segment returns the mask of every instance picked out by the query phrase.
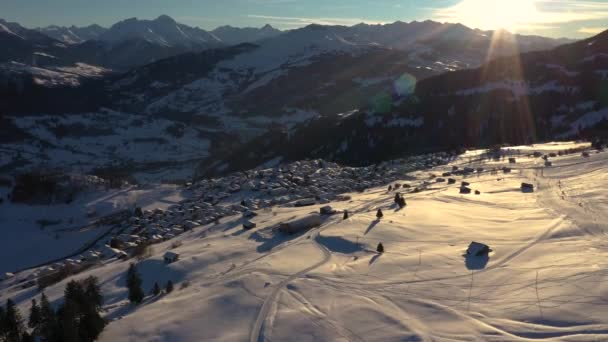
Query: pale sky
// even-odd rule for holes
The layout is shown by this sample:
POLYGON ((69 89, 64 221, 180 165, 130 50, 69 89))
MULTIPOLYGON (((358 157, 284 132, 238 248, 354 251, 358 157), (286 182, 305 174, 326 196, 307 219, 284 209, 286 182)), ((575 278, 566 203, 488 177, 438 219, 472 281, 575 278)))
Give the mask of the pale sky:
POLYGON ((81 26, 96 23, 107 27, 118 21, 131 17, 150 19, 166 14, 183 23, 208 29, 227 24, 240 27, 249 26, 261 26, 267 23, 281 29, 289 29, 304 26, 312 23, 350 25, 362 22, 381 23, 430 19, 442 22, 459 22, 472 28, 489 29, 503 28, 520 33, 556 37, 582 38, 590 36, 608 28, 608 0, 0 0, 0 18, 18 22, 27 27, 47 26, 53 24, 64 26, 74 25, 81 26))

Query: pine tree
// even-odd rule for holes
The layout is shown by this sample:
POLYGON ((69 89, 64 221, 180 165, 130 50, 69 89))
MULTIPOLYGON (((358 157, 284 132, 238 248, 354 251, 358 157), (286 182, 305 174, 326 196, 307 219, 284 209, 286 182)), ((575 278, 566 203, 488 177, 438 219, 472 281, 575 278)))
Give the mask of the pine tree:
POLYGON ((401 203, 400 202, 400 198, 401 198, 399 193, 396 193, 394 198, 394 202, 397 204, 401 203))
POLYGON ((98 284, 98 278, 91 276, 84 280, 84 293, 88 302, 89 306, 96 311, 100 310, 103 303, 103 297, 101 293, 101 290, 98 284))
POLYGON ((4 341, 6 337, 7 330, 6 323, 6 312, 3 306, 1 304, 0 307, 0 341, 4 341))
POLYGON ((382 243, 379 243, 377 247, 377 252, 380 253, 384 253, 384 247, 382 243))
POLYGON ((17 308, 15 304, 12 300, 8 299, 6 303, 5 315, 4 319, 5 323, 4 323, 6 331, 6 342, 20 342, 21 336, 25 330, 23 319, 17 308))
POLYGON ((346 210, 344 211, 343 220, 345 220, 349 218, 349 216, 348 211, 346 210))
MULTIPOLYGON (((66 302, 59 308, 57 312, 58 322, 56 333, 60 336, 60 341, 65 342, 78 342, 79 338, 77 322, 78 318, 76 304, 75 302, 66 298, 66 302)), ((67 291, 67 285, 66 288, 67 291)))
POLYGON ((127 274, 127 284, 129 291, 129 295, 128 295, 130 302, 138 304, 142 302, 144 297, 144 292, 142 288, 142 280, 136 268, 135 264, 132 263, 129 268, 127 274))
POLYGON ((43 341, 59 341, 58 335, 59 329, 57 325, 57 319, 56 314, 46 296, 44 291, 41 296, 40 303, 40 320, 39 329, 38 333, 43 341))
POLYGON ((156 283, 155 281, 154 286, 152 292, 152 294, 156 296, 160 294, 160 288, 157 281, 156 283))
POLYGON ((167 294, 172 292, 174 287, 173 282, 170 280, 169 280, 166 285, 165 290, 167 294))
POLYGON ((32 334, 27 333, 29 332, 24 332, 21 338, 20 342, 35 342, 36 340, 34 335, 32 334))
POLYGON ((40 308, 36 300, 32 298, 30 312, 28 322, 28 327, 32 329, 33 329, 34 333, 36 333, 39 329, 39 328, 41 321, 41 313, 40 308))
POLYGON ((65 294, 65 302, 61 309, 59 316, 59 324, 61 328, 62 341, 75 341, 90 342, 95 341, 105 327, 106 323, 99 313, 103 301, 96 277, 90 277, 82 281, 71 281, 66 285, 65 294))
POLYGON ((392 191, 392 185, 389 185, 388 188, 388 192, 392 191))
POLYGON ((383 217, 383 213, 381 209, 378 209, 376 216, 379 220, 380 219, 383 217))

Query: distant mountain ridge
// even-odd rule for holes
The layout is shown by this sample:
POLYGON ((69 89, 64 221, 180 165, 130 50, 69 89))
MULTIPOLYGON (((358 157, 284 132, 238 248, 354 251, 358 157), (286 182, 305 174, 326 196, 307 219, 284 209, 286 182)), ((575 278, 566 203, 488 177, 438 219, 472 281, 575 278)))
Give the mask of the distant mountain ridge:
POLYGON ((253 42, 277 36, 283 32, 267 24, 261 28, 245 27, 221 26, 213 30, 209 31, 179 23, 168 15, 163 15, 151 20, 133 18, 126 19, 116 23, 109 28, 105 28, 95 24, 84 27, 71 26, 67 27, 54 25, 33 29, 52 38, 68 44, 78 44, 90 40, 98 40, 113 43, 136 39, 142 39, 162 45, 171 46, 182 46, 197 48, 205 45, 214 46, 219 44, 226 45, 234 45, 247 42, 253 42))
POLYGON ((77 44, 85 42, 85 41, 98 39, 108 29, 95 24, 84 27, 78 27, 74 26, 66 27, 53 25, 34 29, 50 37, 68 44, 77 44))

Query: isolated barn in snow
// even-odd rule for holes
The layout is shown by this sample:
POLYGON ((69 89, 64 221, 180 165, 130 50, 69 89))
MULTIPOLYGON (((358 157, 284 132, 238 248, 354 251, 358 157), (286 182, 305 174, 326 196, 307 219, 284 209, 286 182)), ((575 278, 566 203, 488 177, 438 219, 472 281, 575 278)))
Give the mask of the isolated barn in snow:
POLYGON ((323 215, 331 215, 336 213, 336 209, 335 211, 331 206, 328 205, 320 208, 320 214, 323 215))
POLYGON ((469 244, 469 245, 467 249, 467 255, 472 256, 479 256, 488 255, 490 251, 490 250, 489 246, 482 243, 479 243, 474 241, 469 244))
POLYGON ((175 262, 179 260, 179 254, 171 251, 167 251, 164 255, 163 258, 165 263, 169 264, 175 262))
POLYGON ((471 193, 471 189, 465 186, 461 186, 460 189, 460 194, 469 194, 471 193))
POLYGON ((248 230, 252 229, 256 227, 256 224, 250 221, 246 220, 243 224, 243 229, 248 230))
POLYGON ((321 219, 320 215, 316 214, 312 214, 302 218, 293 220, 285 223, 281 223, 279 226, 279 231, 286 233, 292 234, 309 230, 313 228, 317 227, 321 225, 321 219))
POLYGON ((534 192, 534 185, 529 183, 522 183, 521 186, 521 191, 524 192, 534 192))

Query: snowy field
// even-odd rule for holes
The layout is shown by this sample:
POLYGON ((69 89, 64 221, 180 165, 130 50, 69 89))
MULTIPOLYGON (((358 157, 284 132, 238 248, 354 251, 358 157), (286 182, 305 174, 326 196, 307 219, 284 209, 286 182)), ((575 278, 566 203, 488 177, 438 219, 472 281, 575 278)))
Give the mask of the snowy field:
MULTIPOLYGON (((83 194, 70 204, 38 205, 17 204, 7 201, 0 206, 0 259, 0 275, 69 256, 88 243, 95 240, 112 228, 108 225, 98 225, 94 224, 97 219, 127 209, 131 210, 136 206, 147 208, 165 207, 178 202, 182 199, 181 190, 174 186, 164 185, 148 189, 132 187, 106 191, 102 190, 83 194), (158 203, 159 197, 164 202, 158 203)), ((7 189, 0 187, 0 195, 6 199, 7 189)))
MULTIPOLYGON (((517 163, 475 161, 480 152, 470 151, 449 165, 403 175, 404 182, 416 188, 426 181, 432 183, 420 192, 400 189, 408 204, 401 210, 393 204, 394 192, 387 192, 387 185, 351 195, 352 201, 331 203, 340 213, 324 217, 320 227, 301 234, 287 235, 276 231, 276 225, 317 212, 322 205, 298 208, 282 205, 258 212, 256 229, 243 230, 241 216, 224 217, 219 224, 204 225, 153 247, 153 256, 138 264, 147 294, 155 283, 176 282, 175 292, 146 299, 140 307, 128 305, 125 273, 130 262, 110 260, 78 275, 77 279, 92 275, 99 277, 105 299, 104 314, 111 322, 101 336, 101 341, 284 341, 518 341, 541 340, 590 341, 608 340, 608 307, 606 223, 608 219, 608 152, 592 153, 585 159, 579 153, 551 158, 553 166, 544 168, 544 159, 525 156, 534 151, 548 153, 580 146, 574 143, 557 143, 518 148, 517 163), (485 172, 456 177, 457 183, 437 182, 429 176, 451 171, 453 165, 485 168, 485 172), (487 243, 491 249, 489 257, 464 257, 468 244, 472 241, 487 243), (170 249, 180 253, 180 260, 167 266, 161 256, 170 249), (480 195, 458 193, 463 180, 480 195), (533 183, 536 191, 525 194, 519 189, 522 182, 533 183), (383 255, 374 252, 379 241, 386 247, 383 255), (505 164, 513 168, 510 174, 500 170, 505 164), (348 210, 350 218, 343 220, 341 210, 348 210), (384 218, 376 219, 377 209, 383 210, 384 218)), ((29 299, 40 296, 35 288, 22 289, 5 281, 0 284, 0 301, 15 298, 24 314, 29 308, 29 299)), ((139 194, 149 199, 148 206, 174 203, 187 194, 167 189, 139 194)), ((68 279, 45 290, 51 300, 58 302, 68 279)), ((3 256, 0 269, 9 261, 3 256)))

